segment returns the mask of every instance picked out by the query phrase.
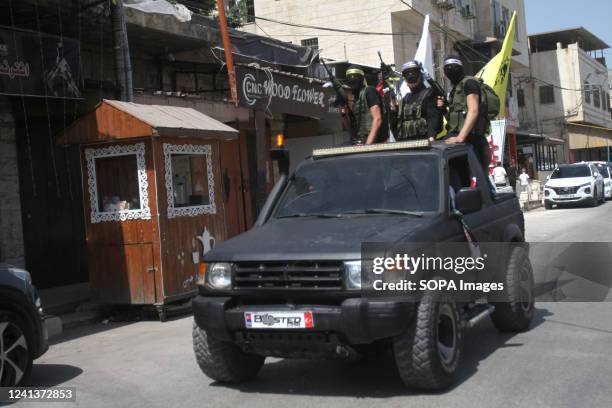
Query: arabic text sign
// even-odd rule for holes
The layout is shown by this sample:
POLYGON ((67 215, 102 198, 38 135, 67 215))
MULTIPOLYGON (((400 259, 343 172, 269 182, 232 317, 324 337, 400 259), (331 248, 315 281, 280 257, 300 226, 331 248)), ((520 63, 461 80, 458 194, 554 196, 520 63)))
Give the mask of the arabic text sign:
POLYGON ((323 88, 320 83, 300 78, 296 78, 276 73, 269 70, 237 67, 236 70, 239 101, 242 106, 278 113, 285 113, 317 118, 321 118, 327 114, 338 110, 331 106, 336 97, 333 90, 323 88))
POLYGON ((73 39, 63 38, 31 32, 0 29, 0 94, 25 95, 71 98, 81 98, 81 92, 79 88, 80 82, 80 65, 79 42, 73 39))

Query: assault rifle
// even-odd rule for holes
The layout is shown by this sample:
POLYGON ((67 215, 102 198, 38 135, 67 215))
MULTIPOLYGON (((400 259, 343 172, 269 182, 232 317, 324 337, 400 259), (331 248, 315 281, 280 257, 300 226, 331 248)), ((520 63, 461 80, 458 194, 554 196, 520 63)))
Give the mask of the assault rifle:
POLYGON ((438 97, 436 96, 444 97, 446 102, 446 95, 445 91, 441 85, 432 77, 430 73, 425 70, 422 64, 423 63, 417 62, 418 63, 424 80, 428 82, 433 92, 434 96, 438 97))
POLYGON ((357 136, 356 121, 353 113, 348 102, 348 97, 340 82, 333 74, 330 68, 326 64, 323 59, 319 59, 322 65, 326 71, 330 81, 335 91, 337 96, 335 101, 334 106, 344 106, 347 112, 349 122, 350 126, 351 138, 355 138, 357 136))
POLYGON ((380 69, 382 76, 383 81, 391 80, 392 81, 399 79, 393 68, 393 64, 386 64, 383 59, 380 51, 377 51, 380 61, 380 69))

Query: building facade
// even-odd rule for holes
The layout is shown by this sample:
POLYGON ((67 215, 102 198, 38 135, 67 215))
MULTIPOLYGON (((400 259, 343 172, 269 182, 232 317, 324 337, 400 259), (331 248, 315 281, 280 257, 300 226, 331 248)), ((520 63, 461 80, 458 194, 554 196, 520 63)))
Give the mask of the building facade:
POLYGON ((606 88, 609 82, 608 71, 603 57, 596 54, 609 46, 584 28, 577 28, 546 33, 530 35, 530 64, 531 74, 520 86, 521 99, 520 116, 522 132, 541 142, 528 145, 526 155, 533 155, 534 170, 543 176, 549 173, 557 163, 568 163, 585 160, 609 160, 608 151, 612 136, 612 118, 610 114, 610 100, 606 88), (555 149, 549 148, 555 144, 546 142, 563 141, 555 149))

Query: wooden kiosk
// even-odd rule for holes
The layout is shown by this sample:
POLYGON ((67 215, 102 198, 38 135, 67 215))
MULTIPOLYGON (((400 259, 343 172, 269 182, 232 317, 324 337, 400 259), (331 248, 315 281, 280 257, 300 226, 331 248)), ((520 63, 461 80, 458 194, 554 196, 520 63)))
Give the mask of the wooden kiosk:
POLYGON ((225 139, 238 138, 236 130, 191 108, 150 105, 104 100, 94 110, 78 120, 59 137, 59 144, 79 144, 81 154, 88 264, 93 301, 103 304, 156 305, 161 320, 165 320, 165 304, 193 296, 195 288, 200 259, 214 244, 226 239, 221 180, 219 144, 225 139))

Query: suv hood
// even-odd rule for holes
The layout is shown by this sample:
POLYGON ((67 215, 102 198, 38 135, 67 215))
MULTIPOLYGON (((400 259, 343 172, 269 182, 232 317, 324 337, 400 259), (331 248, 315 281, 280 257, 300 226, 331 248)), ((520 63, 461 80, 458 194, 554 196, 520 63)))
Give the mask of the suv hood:
POLYGON ((413 235, 418 230, 431 223, 431 218, 415 218, 408 216, 369 215, 335 218, 309 218, 273 219, 263 225, 224 242, 206 254, 205 258, 206 262, 217 261, 302 260, 315 258, 321 260, 328 259, 343 260, 360 258, 362 242, 395 242, 409 234, 413 235))
POLYGON ((592 177, 577 177, 575 178, 567 178, 551 179, 547 181, 546 186, 549 187, 570 187, 579 186, 588 183, 592 181, 592 177))

